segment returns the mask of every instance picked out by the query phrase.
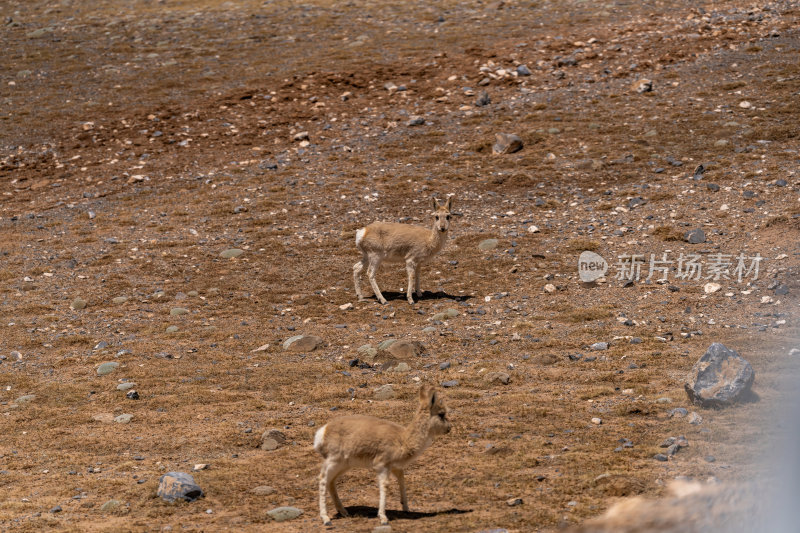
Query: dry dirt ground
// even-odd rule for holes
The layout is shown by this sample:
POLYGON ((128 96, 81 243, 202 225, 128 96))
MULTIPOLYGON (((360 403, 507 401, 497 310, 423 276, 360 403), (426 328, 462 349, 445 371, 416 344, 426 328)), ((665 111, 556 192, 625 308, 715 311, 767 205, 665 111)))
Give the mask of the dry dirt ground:
MULTIPOLYGON (((407 473, 413 514, 400 513, 396 486, 388 496, 392 531, 550 531, 598 515, 622 495, 659 495, 675 476, 737 480, 755 475, 781 426, 767 424, 784 393, 776 386, 796 362, 800 260, 800 62, 799 6, 794 2, 686 1, 327 2, 241 1, 7 0, 0 9, 0 530, 144 531, 307 531, 321 529, 317 508, 318 458, 310 447, 314 431, 335 415, 358 412, 407 421, 420 382, 459 382, 446 390, 454 425, 407 473), (429 224, 430 197, 453 193, 458 214, 445 250, 423 271, 424 299, 411 308, 404 299, 405 270, 385 267, 379 277, 390 304, 354 301, 354 230, 376 219, 429 224), (682 387, 690 367, 714 340, 738 350, 756 368, 755 399, 732 409, 710 410, 690 406, 682 387), (677 279, 679 254, 697 254, 709 270, 716 254, 762 256, 759 275, 720 280, 721 290, 705 294, 706 279, 677 279), (428 350, 402 374, 349 366, 360 346, 391 338, 420 340, 428 350), (161 473, 190 470, 199 462, 211 466, 194 474, 207 496, 195 503, 171 505, 154 496, 161 473), (625 286, 614 264, 621 255, 664 255, 673 262, 665 284, 644 278, 625 286), (592 249, 613 263, 604 283, 586 285, 578 279, 577 256, 592 249), (319 334, 329 345, 306 354, 283 351, 282 342, 296 334, 319 334), (663 438, 685 434, 690 444, 666 463, 653 459, 663 438), (526 146, 515 154, 493 155, 491 147, 497 132, 518 134, 526 146), (275 525, 265 512, 282 504, 306 511, 293 521, 275 525), (280 428, 290 441, 275 451, 260 450, 261 433, 280 428), (699 426, 667 414, 678 406, 703 416, 699 426), (373 389, 391 383, 398 397, 377 402, 373 389), (141 399, 127 399, 116 385, 132 380, 141 399), (702 227, 707 242, 689 245, 682 235, 702 227), (508 372, 508 385, 487 382, 487 373, 508 372), (109 375, 97 376, 101 362, 120 363, 109 375), (446 308, 459 311, 452 319, 431 319, 446 308), (483 252, 478 243, 498 238, 497 248, 483 252), (219 256, 230 247, 245 251, 235 259, 219 256), (107 421, 121 414, 134 415, 128 424, 107 421), (250 492, 263 484, 276 489, 270 495, 250 492), (641 79, 652 81, 652 91, 636 91, 641 79), (604 352, 588 348, 597 341, 611 344, 604 352), (491 103, 475 105, 484 89, 491 103)), ((338 531, 369 531, 376 525, 377 487, 372 473, 353 471, 340 482, 340 495, 357 516, 333 521, 338 531)))

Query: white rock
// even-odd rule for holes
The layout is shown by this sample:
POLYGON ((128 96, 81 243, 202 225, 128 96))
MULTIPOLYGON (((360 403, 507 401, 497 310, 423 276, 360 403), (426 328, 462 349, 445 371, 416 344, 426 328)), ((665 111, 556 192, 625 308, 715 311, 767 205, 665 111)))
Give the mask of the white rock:
POLYGON ((532 225, 528 227, 528 232, 533 233, 537 233, 540 231, 538 227, 534 225, 532 225))
POLYGON ((721 289, 721 285, 717 283, 710 282, 704 285, 704 292, 707 294, 715 293, 721 289))
POLYGON ((596 425, 600 425, 602 422, 601 418, 595 417, 594 416, 591 420, 592 423, 596 425))
POLYGON ((344 304, 339 306, 339 309, 345 311, 353 308, 353 304, 348 302, 349 303, 344 304))
POLYGON ((557 290, 555 286, 552 284, 547 284, 544 286, 544 290, 549 293, 553 293, 557 290))

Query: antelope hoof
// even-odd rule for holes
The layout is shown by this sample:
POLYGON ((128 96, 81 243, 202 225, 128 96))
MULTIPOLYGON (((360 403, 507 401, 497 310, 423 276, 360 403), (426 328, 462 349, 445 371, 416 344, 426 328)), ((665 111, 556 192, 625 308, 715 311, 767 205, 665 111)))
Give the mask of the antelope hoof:
POLYGON ((384 517, 380 517, 379 516, 381 525, 388 525, 389 523, 388 518, 384 517))
POLYGON ((343 508, 343 509, 339 511, 339 515, 344 518, 346 518, 350 516, 348 511, 347 510, 343 508))

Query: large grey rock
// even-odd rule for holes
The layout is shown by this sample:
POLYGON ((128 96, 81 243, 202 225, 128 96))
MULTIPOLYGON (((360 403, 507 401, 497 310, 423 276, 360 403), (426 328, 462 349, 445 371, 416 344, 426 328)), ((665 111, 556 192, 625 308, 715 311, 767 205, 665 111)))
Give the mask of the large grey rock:
POLYGON ((695 403, 707 407, 719 407, 729 405, 735 402, 748 392, 754 380, 755 374, 750 364, 735 351, 728 348, 720 343, 713 343, 693 367, 688 376, 685 388, 690 400, 695 403))
POLYGON ((189 474, 181 472, 169 472, 161 476, 159 483, 157 494, 164 500, 171 502, 181 499, 191 502, 204 496, 203 490, 196 483, 193 477, 189 474))

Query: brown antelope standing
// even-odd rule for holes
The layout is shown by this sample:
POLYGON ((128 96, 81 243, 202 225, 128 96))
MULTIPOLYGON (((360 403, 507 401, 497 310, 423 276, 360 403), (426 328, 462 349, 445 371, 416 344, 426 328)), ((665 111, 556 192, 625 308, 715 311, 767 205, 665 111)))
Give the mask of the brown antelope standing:
POLYGON ((355 415, 336 418, 316 431, 313 448, 324 458, 319 479, 319 495, 320 517, 325 525, 330 525, 326 504, 326 494, 330 493, 338 513, 343 517, 349 516, 336 491, 335 482, 340 475, 351 468, 361 467, 374 469, 377 473, 379 489, 379 505, 378 516, 382 524, 388 523, 385 511, 386 493, 390 472, 397 478, 400 490, 401 505, 404 511, 409 511, 403 469, 420 455, 432 442, 434 437, 450 432, 450 424, 447 418, 447 409, 438 393, 430 385, 422 385, 419 394, 419 407, 412 421, 405 427, 393 422, 368 416, 355 415))
POLYGON ((452 196, 449 196, 443 206, 433 197, 434 219, 433 227, 429 229, 419 226, 399 223, 377 222, 356 231, 356 245, 362 254, 362 259, 353 266, 356 295, 360 302, 364 300, 361 290, 360 281, 362 271, 366 267, 369 281, 376 298, 383 304, 387 303, 381 292, 376 280, 377 272, 383 262, 405 262, 408 278, 407 299, 410 304, 414 305, 414 292, 419 299, 422 295, 420 288, 420 267, 441 250, 447 238, 451 216, 452 196))

